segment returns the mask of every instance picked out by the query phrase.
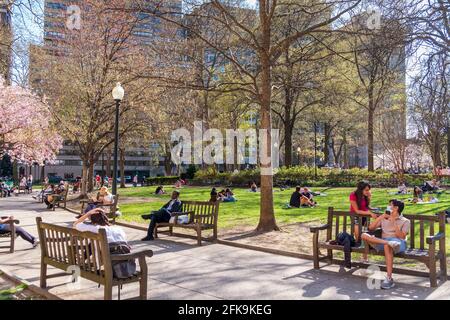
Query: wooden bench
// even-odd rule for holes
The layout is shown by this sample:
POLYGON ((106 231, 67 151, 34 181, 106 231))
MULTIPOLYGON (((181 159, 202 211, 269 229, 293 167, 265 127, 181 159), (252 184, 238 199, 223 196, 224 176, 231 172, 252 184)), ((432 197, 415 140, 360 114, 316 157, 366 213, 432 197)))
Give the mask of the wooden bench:
MULTIPOLYGON (((9 226, 10 224, 10 232, 6 231, 0 231, 0 238, 10 238, 10 244, 6 246, 0 246, 1 249, 9 249, 10 251, 10 253, 14 253, 15 247, 15 240, 17 237, 17 235, 15 231, 15 224, 19 224, 19 220, 13 220, 8 222, 9 226)), ((1 219, 5 219, 9 217, 1 217, 1 219)))
MULTIPOLYGON (((408 247, 405 253, 396 254, 395 257, 420 261, 428 267, 429 273, 404 269, 394 268, 395 272, 413 275, 429 276, 431 287, 437 287, 437 278, 436 265, 439 260, 440 264, 440 276, 442 281, 446 281, 447 277, 447 269, 445 239, 445 212, 438 215, 404 215, 411 223, 410 231, 408 235, 408 247), (426 229, 429 228, 429 236, 426 236, 426 229), (438 232, 434 233, 437 228, 438 232)), ((314 268, 319 270, 319 261, 326 260, 331 263, 339 263, 342 261, 333 260, 333 250, 343 251, 343 246, 329 243, 333 240, 336 240, 339 233, 344 231, 355 236, 355 218, 361 226, 363 216, 347 212, 336 211, 331 206, 328 210, 328 217, 327 224, 316 227, 311 227, 310 230, 313 234, 313 254, 314 268), (325 241, 319 241, 319 231, 326 231, 326 236, 325 241), (320 258, 320 249, 327 249, 327 255, 320 258)), ((371 248, 368 254, 375 255, 384 256, 384 252, 378 252, 371 248)), ((365 249, 358 247, 354 247, 351 252, 364 253, 365 249)), ((361 240, 362 228, 358 228, 359 236, 361 240)), ((368 264, 358 263, 363 267, 368 267, 368 264)), ((367 222, 366 227, 370 222, 370 217, 367 217, 367 222)))
POLYGON ((57 194, 53 194, 47 195, 53 197, 52 201, 50 202, 52 206, 52 210, 55 211, 56 206, 61 207, 61 204, 63 204, 63 208, 65 209, 69 190, 69 186, 66 184, 64 187, 64 191, 61 193, 57 194))
POLYGON ((104 286, 104 300, 112 300, 112 289, 115 285, 119 287, 119 300, 120 298, 120 289, 123 284, 138 282, 140 283, 140 292, 139 297, 143 300, 147 300, 147 266, 145 257, 151 257, 154 251, 147 249, 137 250, 129 254, 124 254, 114 255, 110 254, 106 232, 104 229, 100 229, 98 234, 89 232, 81 232, 75 229, 46 223, 43 223, 41 217, 36 218, 40 242, 41 252, 41 260, 40 283, 41 288, 47 288, 47 279, 62 276, 68 276, 67 271, 71 271, 74 265, 80 268, 79 276, 104 286), (119 261, 129 260, 138 258, 140 269, 134 276, 126 279, 118 279, 113 276, 112 262, 119 261), (49 265, 66 272, 51 275, 47 275, 47 268, 49 265))
MULTIPOLYGON (((119 207, 118 208, 119 195, 115 195, 117 196, 113 196, 113 203, 109 204, 100 204, 95 207, 101 208, 105 208, 107 212, 108 218, 109 218, 111 223, 115 223, 116 222, 117 214, 119 207)), ((80 200, 81 205, 80 215, 83 215, 85 206, 89 203, 89 200, 83 199, 84 200, 80 200)))
MULTIPOLYGON (((211 241, 217 241, 217 227, 219 206, 219 202, 182 201, 182 212, 172 213, 172 215, 176 217, 174 223, 157 223, 154 230, 154 235, 156 239, 158 235, 158 228, 168 227, 169 231, 164 231, 161 233, 167 233, 172 236, 175 235, 173 232, 173 228, 178 228, 195 230, 197 234, 196 238, 199 246, 201 246, 202 240, 211 241), (177 216, 188 215, 189 217, 189 224, 177 224, 177 216), (202 238, 202 230, 213 230, 213 234, 212 237, 206 238, 202 238)), ((182 236, 184 235, 176 234, 182 236)))

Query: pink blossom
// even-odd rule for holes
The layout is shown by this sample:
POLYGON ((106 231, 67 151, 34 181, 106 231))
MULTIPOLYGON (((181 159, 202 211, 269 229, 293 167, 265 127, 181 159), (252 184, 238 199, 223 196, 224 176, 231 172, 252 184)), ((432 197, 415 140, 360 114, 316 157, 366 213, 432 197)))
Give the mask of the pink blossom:
POLYGON ((0 78, 0 156, 6 153, 10 155, 13 159, 25 164, 31 164, 36 163, 41 164, 45 161, 52 163, 62 145, 62 139, 58 133, 51 127, 51 114, 48 104, 28 89, 17 86, 7 86, 2 78, 0 78))

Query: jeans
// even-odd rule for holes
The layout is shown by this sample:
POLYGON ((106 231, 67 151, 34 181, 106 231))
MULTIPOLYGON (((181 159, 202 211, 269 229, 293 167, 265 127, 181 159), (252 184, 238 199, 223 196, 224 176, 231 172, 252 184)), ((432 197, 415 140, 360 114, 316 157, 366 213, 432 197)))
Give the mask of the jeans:
POLYGON ((151 219, 149 226, 147 236, 149 238, 153 238, 153 234, 156 223, 167 222, 171 221, 170 220, 171 216, 170 212, 167 209, 163 208, 157 211, 153 211, 150 216, 151 216, 150 221, 151 219))
MULTIPOLYGON (((35 240, 35 237, 30 234, 21 227, 15 227, 15 231, 17 235, 18 235, 24 240, 32 244, 34 244, 35 240)), ((6 225, 3 225, 1 230, 0 231, 6 232, 10 232, 11 230, 11 229, 9 224, 4 224, 6 225)))

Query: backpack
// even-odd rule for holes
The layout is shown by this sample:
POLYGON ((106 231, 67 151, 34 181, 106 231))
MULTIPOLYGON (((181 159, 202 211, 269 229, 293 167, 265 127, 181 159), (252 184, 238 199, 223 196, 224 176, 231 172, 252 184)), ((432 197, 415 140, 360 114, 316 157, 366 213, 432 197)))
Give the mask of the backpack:
MULTIPOLYGON (((136 264, 135 259, 131 259, 124 261, 113 261, 112 264, 113 274, 114 278, 121 279, 126 279, 131 277, 136 274, 136 264)), ((131 253, 131 248, 127 242, 114 242, 109 244, 110 255, 114 255, 127 254, 131 253)))

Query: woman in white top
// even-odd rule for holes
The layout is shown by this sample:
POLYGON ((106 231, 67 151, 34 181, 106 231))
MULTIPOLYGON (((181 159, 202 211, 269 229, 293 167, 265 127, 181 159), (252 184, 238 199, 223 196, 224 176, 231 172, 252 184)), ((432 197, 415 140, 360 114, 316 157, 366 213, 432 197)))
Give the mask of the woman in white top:
POLYGON ((103 188, 100 188, 99 193, 97 199, 97 201, 101 202, 104 205, 108 205, 113 203, 114 199, 113 195, 107 190, 109 189, 105 187, 101 187, 103 188))
POLYGON ((81 216, 78 220, 74 222, 73 227, 78 230, 82 232, 89 232, 98 233, 100 228, 105 229, 108 243, 126 242, 126 235, 122 228, 117 226, 111 226, 108 220, 108 218, 103 209, 99 208, 96 208, 92 210, 81 216), (91 224, 83 223, 90 218, 91 224))

